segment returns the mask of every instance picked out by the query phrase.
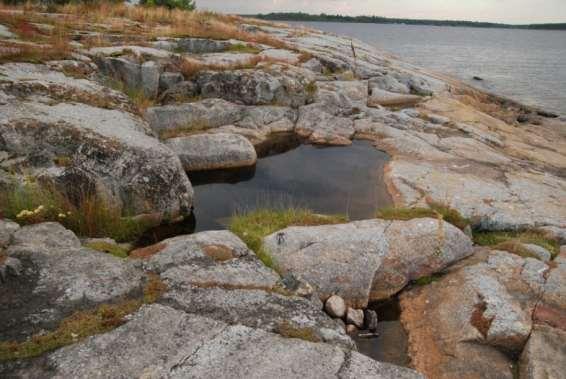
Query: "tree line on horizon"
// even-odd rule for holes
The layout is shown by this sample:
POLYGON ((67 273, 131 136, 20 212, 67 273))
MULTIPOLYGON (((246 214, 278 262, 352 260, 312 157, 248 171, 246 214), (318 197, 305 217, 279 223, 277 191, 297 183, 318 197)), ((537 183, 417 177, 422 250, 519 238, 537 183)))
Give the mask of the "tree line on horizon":
POLYGON ((378 16, 354 16, 334 15, 322 13, 317 15, 300 12, 273 12, 273 13, 250 15, 244 15, 266 20, 281 21, 314 21, 331 22, 354 23, 398 24, 417 25, 448 26, 457 26, 487 28, 504 28, 527 29, 556 30, 566 30, 566 23, 538 24, 517 25, 498 23, 469 21, 449 20, 403 19, 405 18, 390 18, 378 16))

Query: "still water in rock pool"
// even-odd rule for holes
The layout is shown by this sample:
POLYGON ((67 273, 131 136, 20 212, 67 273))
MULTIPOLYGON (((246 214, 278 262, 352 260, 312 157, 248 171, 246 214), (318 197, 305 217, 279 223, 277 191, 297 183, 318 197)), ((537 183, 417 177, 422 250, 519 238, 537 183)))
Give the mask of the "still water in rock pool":
MULTIPOLYGON (((391 205, 391 201, 383 182, 383 168, 388 159, 386 154, 376 149, 367 141, 356 141, 349 147, 319 147, 311 145, 299 145, 294 149, 278 154, 269 155, 259 159, 255 167, 234 171, 195 173, 189 175, 195 191, 195 207, 196 231, 224 228, 232 215, 238 212, 264 207, 286 207, 293 206, 309 208, 316 212, 328 214, 347 214, 351 220, 372 218, 379 207, 391 205)), ((273 146, 263 153, 269 153, 277 150, 279 146, 273 146)))

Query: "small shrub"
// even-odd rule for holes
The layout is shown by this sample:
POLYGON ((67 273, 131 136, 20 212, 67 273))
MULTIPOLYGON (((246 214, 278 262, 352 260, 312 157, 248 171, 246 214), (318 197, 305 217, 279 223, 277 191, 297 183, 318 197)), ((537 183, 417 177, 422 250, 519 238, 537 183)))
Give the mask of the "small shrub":
POLYGON ((195 9, 196 6, 194 0, 141 0, 140 3, 141 5, 152 6, 160 6, 165 7, 169 9, 178 9, 191 11, 195 9))
POLYGON ((332 224, 337 224, 347 222, 347 217, 339 215, 318 215, 309 210, 297 208, 291 208, 282 210, 270 209, 264 208, 241 214, 234 215, 231 219, 229 225, 229 229, 243 240, 251 250, 253 250, 267 267, 276 268, 271 257, 262 247, 262 239, 268 235, 285 228, 289 226, 310 226, 332 224))
POLYGON ((311 98, 312 98, 315 96, 318 89, 318 87, 315 81, 311 81, 305 85, 305 91, 307 95, 311 98))
POLYGON ((554 258, 558 254, 560 246, 559 242, 545 236, 544 232, 532 230, 526 230, 522 231, 485 231, 475 232, 473 238, 475 244, 482 246, 489 246, 495 249, 503 250, 525 257, 535 257, 527 250, 522 247, 521 244, 534 244, 542 247, 549 251, 554 258))
POLYGON ((457 227, 462 230, 466 228, 470 223, 470 221, 462 216, 458 211, 440 203, 430 201, 428 204, 430 208, 415 207, 411 208, 407 207, 394 207, 384 208, 377 211, 377 217, 382 219, 391 220, 409 220, 417 218, 438 218, 439 216, 445 221, 457 227))

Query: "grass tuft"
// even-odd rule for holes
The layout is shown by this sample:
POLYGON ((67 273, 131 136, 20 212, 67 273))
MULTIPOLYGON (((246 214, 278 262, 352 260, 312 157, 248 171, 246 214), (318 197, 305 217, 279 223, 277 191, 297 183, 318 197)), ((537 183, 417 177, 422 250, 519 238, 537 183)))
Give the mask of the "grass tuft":
POLYGON ((430 208, 415 207, 411 208, 405 207, 391 207, 378 210, 376 216, 379 218, 389 220, 409 220, 417 218, 438 218, 440 217, 445 221, 463 230, 470 225, 470 221, 461 215, 458 211, 447 206, 441 203, 430 201, 428 204, 430 208))
POLYGON ((229 225, 229 229, 243 240, 251 250, 253 250, 266 266, 272 268, 276 268, 271 256, 262 248, 262 239, 268 235, 285 228, 289 226, 311 226, 333 224, 337 224, 347 222, 347 217, 340 215, 322 215, 316 214, 309 210, 298 208, 292 208, 281 210, 265 208, 245 213, 234 215, 231 219, 229 225))
POLYGON ((549 251, 554 259, 559 253, 560 246, 559 242, 545 236, 544 232, 532 230, 526 230, 524 231, 483 231, 474 233, 474 243, 483 246, 489 246, 494 249, 503 250, 516 254, 523 257, 530 257, 537 258, 520 244, 534 244, 542 247, 549 251))
POLYGON ((159 132, 159 138, 163 140, 168 139, 202 133, 211 128, 209 123, 205 120, 197 120, 185 126, 176 128, 168 129, 163 130, 159 132))
POLYGON ((135 312, 144 304, 154 303, 166 289, 165 284, 161 282, 157 275, 150 275, 146 284, 142 299, 126 300, 113 304, 103 304, 90 310, 76 312, 63 320, 55 330, 33 336, 29 339, 22 342, 12 341, 0 342, 0 362, 18 359, 24 359, 36 357, 48 352, 80 341, 90 336, 107 332, 123 324, 126 316, 135 312))
POLYGON ((119 258, 128 258, 128 251, 116 244, 111 243, 103 241, 97 241, 95 242, 88 242, 85 246, 91 249, 112 255, 119 258))
POLYGON ((261 50, 254 46, 246 44, 240 43, 236 44, 234 44, 229 46, 225 51, 227 52, 234 53, 245 53, 256 54, 261 52, 261 50))

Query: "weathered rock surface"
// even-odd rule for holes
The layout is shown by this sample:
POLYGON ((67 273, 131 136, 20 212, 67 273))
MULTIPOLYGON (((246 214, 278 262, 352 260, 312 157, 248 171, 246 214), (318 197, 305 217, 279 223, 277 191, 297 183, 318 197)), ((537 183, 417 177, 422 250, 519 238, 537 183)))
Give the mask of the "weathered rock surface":
POLYGON ((13 234, 12 241, 6 252, 9 259, 15 259, 20 262, 18 269, 20 275, 11 275, 6 282, 2 284, 2 296, 0 300, 0 317, 3 321, 0 326, 0 333, 4 339, 22 339, 45 328, 52 328, 63 318, 75 310, 113 301, 141 292, 143 273, 127 262, 113 256, 82 247, 77 237, 57 223, 44 223, 31 226, 22 227, 13 234))
POLYGON ((353 121, 347 118, 342 117, 338 117, 326 112, 320 108, 318 104, 312 104, 300 108, 299 115, 295 130, 298 135, 304 138, 308 138, 310 142, 317 144, 338 145, 349 145, 354 134, 353 121))
MULTIPOLYGON (((548 343, 549 352, 553 350, 552 340, 547 342, 544 335, 538 334, 539 327, 532 323, 548 323, 552 320, 542 317, 564 310, 564 304, 556 303, 553 313, 546 304, 552 303, 552 290, 566 292, 563 284, 548 284, 548 276, 560 272, 533 258, 522 258, 509 253, 493 251, 488 253, 486 258, 478 263, 457 268, 437 282, 423 287, 413 289, 401 295, 402 322, 409 335, 410 353, 414 367, 427 376, 441 378, 462 377, 513 378, 512 362, 508 354, 523 352, 522 370, 536 371, 536 363, 529 363, 532 354, 540 354, 541 345, 548 343)), ((548 366, 551 371, 564 366, 563 361, 558 360, 555 366, 548 366)), ((556 329, 558 335, 563 332, 556 329)))
POLYGON ((232 233, 225 231, 211 231, 165 240, 153 248, 154 255, 145 257, 150 259, 142 263, 145 269, 151 272, 158 273, 170 290, 163 296, 163 302, 177 309, 223 321, 232 324, 241 324, 288 336, 301 336, 319 342, 327 342, 350 348, 354 345, 345 334, 343 328, 324 313, 321 305, 312 299, 297 296, 282 285, 280 276, 274 271, 268 268, 232 233))
POLYGON ((64 193, 74 190, 85 193, 92 191, 119 209, 127 209, 134 214, 153 214, 168 218, 187 214, 192 203, 192 187, 178 159, 172 152, 153 137, 146 123, 139 117, 126 111, 128 107, 123 95, 84 79, 75 79, 41 65, 23 64, 5 64, 0 67, 0 72, 5 78, 0 86, 0 90, 10 95, 9 100, 0 106, 0 148, 7 156, 2 163, 5 169, 18 172, 26 166, 26 174, 52 180, 64 193), (62 158, 70 163, 63 165, 56 163, 62 158))
POLYGON ((520 363, 520 377, 528 379, 557 378, 561 378, 565 376, 566 360, 566 332, 544 326, 535 326, 521 356, 520 363))
POLYGON ((291 227, 272 234, 264 239, 263 246, 273 259, 279 270, 299 274, 314 286, 323 300, 336 293, 345 299, 349 306, 356 308, 364 308, 370 300, 385 299, 401 290, 409 281, 438 272, 453 263, 471 254, 472 244, 468 237, 452 225, 431 219, 416 219, 409 221, 396 221, 372 220, 353 222, 348 224, 313 227, 291 227))
POLYGON ((257 378, 274 377, 299 378, 304 376, 326 378, 332 377, 347 378, 371 377, 378 378, 422 378, 414 371, 374 361, 355 352, 345 352, 341 349, 324 344, 316 344, 296 339, 288 339, 263 331, 239 325, 232 326, 208 318, 192 315, 161 305, 144 306, 128 323, 107 334, 92 337, 74 346, 67 347, 49 355, 44 364, 38 363, 30 371, 38 373, 48 369, 52 377, 81 377, 94 375, 98 377, 159 377, 182 378, 186 377, 203 378, 209 377, 224 378, 240 377, 257 378), (116 351, 122 351, 119 357, 116 351))
POLYGON ((5 248, 10 244, 13 234, 20 228, 19 224, 9 220, 5 219, 0 219, 0 248, 5 248))
POLYGON ((202 134, 173 138, 166 140, 165 144, 174 152, 178 155, 185 170, 189 171, 222 169, 251 166, 255 164, 257 159, 256 151, 251 143, 245 138, 239 135, 224 133, 216 133, 212 134, 202 134))

